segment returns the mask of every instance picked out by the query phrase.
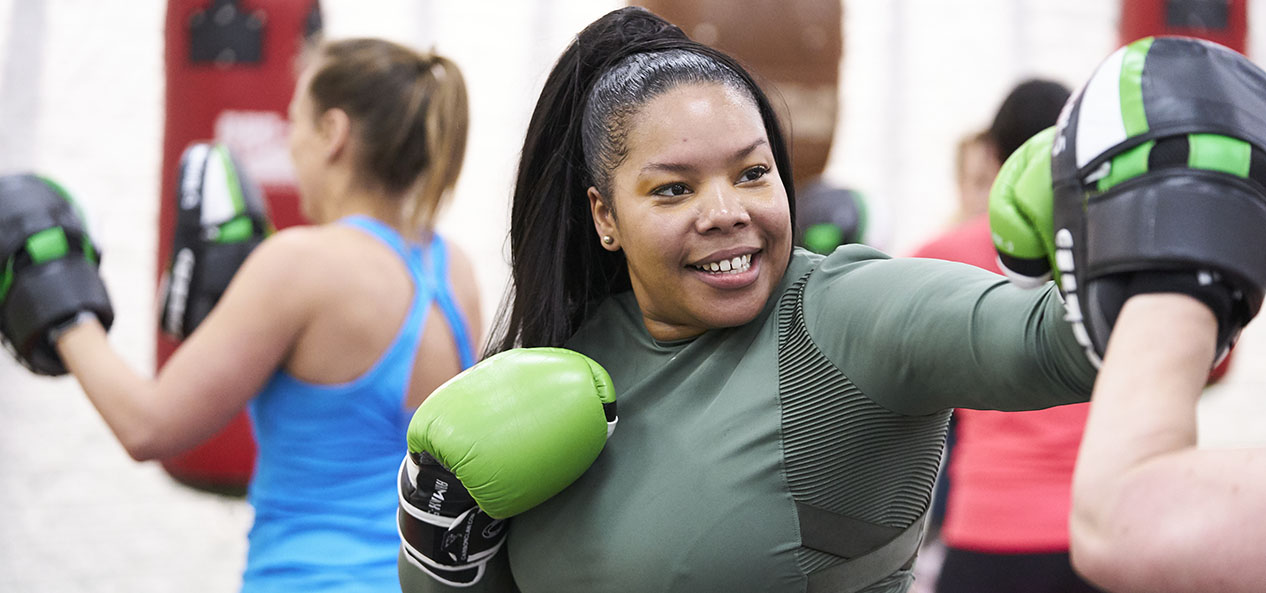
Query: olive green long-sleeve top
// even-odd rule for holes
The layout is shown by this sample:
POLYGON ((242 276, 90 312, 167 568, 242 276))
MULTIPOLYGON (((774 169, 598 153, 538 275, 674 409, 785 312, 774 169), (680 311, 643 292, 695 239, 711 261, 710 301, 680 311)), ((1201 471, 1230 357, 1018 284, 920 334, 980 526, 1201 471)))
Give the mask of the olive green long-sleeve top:
MULTIPOLYGON (((609 299, 567 344, 605 366, 617 388, 620 422, 601 455, 580 479, 555 497, 510 521, 509 538, 480 583, 464 591, 518 591, 524 593, 828 591, 847 558, 803 545, 805 505, 899 531, 919 521, 930 503, 951 407, 1022 411, 1088 400, 1095 373, 1063 317, 1063 306, 1052 284, 1034 292, 1018 289, 999 276, 966 265, 931 260, 893 259, 863 246, 845 246, 826 258, 796 250, 784 279, 759 317, 744 326, 710 331, 691 340, 662 344, 649 336, 631 292, 609 299)), ((907 565, 862 588, 867 593, 904 592, 913 580, 907 565)), ((402 562, 404 592, 449 591, 402 562)))

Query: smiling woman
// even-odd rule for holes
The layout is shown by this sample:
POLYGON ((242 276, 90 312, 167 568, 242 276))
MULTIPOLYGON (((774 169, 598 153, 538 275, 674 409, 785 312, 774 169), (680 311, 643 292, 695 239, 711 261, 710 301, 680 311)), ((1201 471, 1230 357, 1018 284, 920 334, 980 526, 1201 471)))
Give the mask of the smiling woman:
POLYGON ((668 341, 693 337, 711 328, 738 326, 755 318, 785 270, 791 234, 787 195, 781 180, 774 172, 774 158, 764 127, 750 93, 715 82, 682 85, 647 102, 632 120, 628 152, 603 191, 593 186, 587 191, 597 232, 614 240, 602 243, 605 250, 625 252, 632 289, 641 307, 647 329, 656 340, 668 341))
MULTIPOLYGON (((1059 320, 1062 305, 1055 290, 1023 292, 999 277, 967 266, 927 260, 894 260, 865 246, 845 246, 826 258, 791 248, 794 195, 785 140, 766 96, 734 59, 687 38, 679 29, 639 7, 612 12, 582 31, 551 72, 529 126, 515 188, 511 226, 513 292, 500 315, 489 354, 521 347, 562 346, 586 354, 608 371, 619 397, 620 425, 586 473, 556 496, 512 518, 508 538, 470 590, 540 592, 650 591, 895 592, 907 590, 940 458, 950 408, 1028 409, 1086 400, 1094 374, 1068 325, 1059 320)), ((407 561, 400 564, 402 585, 408 593, 449 590, 407 561)))
MULTIPOLYGON (((544 89, 527 133, 511 211, 514 299, 506 303, 491 342, 493 352, 521 346, 558 345, 568 339, 599 302, 642 281, 642 294, 663 288, 646 274, 685 274, 689 266, 749 255, 748 264, 763 268, 763 305, 792 252, 788 236, 775 244, 758 245, 750 221, 737 222, 746 245, 734 240, 734 222, 710 231, 711 248, 701 242, 683 243, 682 239, 640 234, 635 230, 677 220, 677 227, 657 229, 665 234, 681 233, 685 219, 681 214, 705 208, 730 217, 737 194, 766 193, 776 209, 773 224, 790 226, 794 205, 790 158, 772 106, 748 73, 724 53, 686 39, 677 28, 637 7, 611 13, 585 30, 585 43, 576 42, 560 59, 544 89), (626 247, 629 240, 659 249, 677 244, 672 270, 657 270, 649 261, 633 263, 625 256, 648 250, 626 247), (623 207, 658 213, 658 221, 642 220, 642 214, 619 215, 623 207), (642 272, 637 278, 630 271, 630 264, 642 272), (720 186, 732 188, 717 194, 720 186)), ((674 329, 680 309, 666 320, 664 337, 686 337, 706 328, 696 325, 674 329)), ((748 198, 743 206, 756 207, 748 198)))

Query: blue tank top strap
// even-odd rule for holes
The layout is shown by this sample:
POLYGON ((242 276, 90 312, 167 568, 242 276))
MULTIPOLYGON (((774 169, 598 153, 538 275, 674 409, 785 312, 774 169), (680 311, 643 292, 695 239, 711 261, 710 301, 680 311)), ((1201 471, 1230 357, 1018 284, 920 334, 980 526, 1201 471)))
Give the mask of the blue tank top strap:
POLYGON ((462 369, 470 368, 475 362, 474 350, 466 322, 456 304, 447 276, 447 252, 445 241, 436 233, 428 249, 435 298, 453 333, 457 348, 462 369))
MULTIPOLYGON (((407 243, 401 235, 395 230, 381 221, 365 215, 352 215, 340 219, 338 223, 361 229, 375 237, 393 249, 399 255, 406 265, 414 281, 416 288, 420 293, 425 292, 425 303, 429 309, 429 304, 435 297, 435 288, 425 269, 426 265, 425 256, 420 245, 407 243)), ((423 320, 425 320, 425 311, 423 311, 423 320)))

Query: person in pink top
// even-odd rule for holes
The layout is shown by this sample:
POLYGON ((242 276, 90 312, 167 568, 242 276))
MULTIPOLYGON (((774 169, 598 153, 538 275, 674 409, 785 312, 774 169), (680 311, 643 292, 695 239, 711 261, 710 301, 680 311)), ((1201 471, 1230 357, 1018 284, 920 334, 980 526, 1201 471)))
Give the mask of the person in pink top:
MULTIPOLYGON (((1098 591, 1075 574, 1069 560, 1069 518, 1073 469, 1089 407, 1085 403, 1034 411, 1010 413, 959 409, 954 412, 954 445, 949 450, 945 515, 939 535, 947 549, 934 590, 938 593, 1073 593, 1098 591)), ((912 256, 958 261, 1001 274, 990 233, 987 206, 988 188, 1002 161, 1032 135, 1053 124, 1070 91, 1058 82, 1031 79, 1016 86, 1004 100, 987 132, 967 139, 959 146, 960 224, 916 250, 912 256)))

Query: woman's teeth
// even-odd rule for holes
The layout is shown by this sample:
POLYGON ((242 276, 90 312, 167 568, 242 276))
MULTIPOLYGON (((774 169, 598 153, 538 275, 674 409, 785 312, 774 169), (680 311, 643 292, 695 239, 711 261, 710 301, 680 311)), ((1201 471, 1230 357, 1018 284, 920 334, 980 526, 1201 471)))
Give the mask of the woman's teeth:
POLYGON ((692 266, 703 271, 713 273, 739 273, 747 271, 750 267, 751 261, 751 254, 748 254, 729 259, 692 266))

